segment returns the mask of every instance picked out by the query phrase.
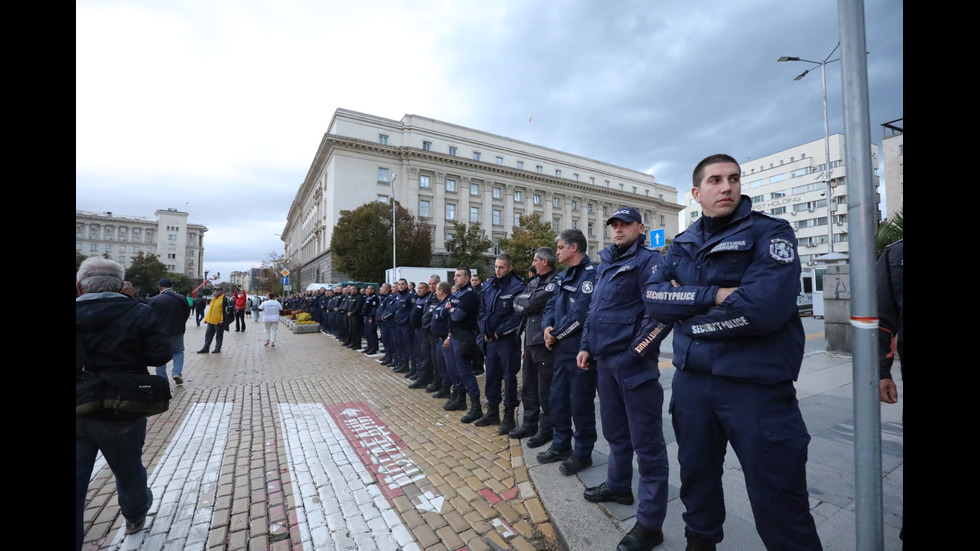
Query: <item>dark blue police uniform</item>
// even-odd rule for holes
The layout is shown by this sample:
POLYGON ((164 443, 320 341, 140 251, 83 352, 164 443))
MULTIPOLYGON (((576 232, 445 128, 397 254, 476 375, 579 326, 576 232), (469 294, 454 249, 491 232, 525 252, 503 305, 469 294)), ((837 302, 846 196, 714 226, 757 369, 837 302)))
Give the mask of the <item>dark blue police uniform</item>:
POLYGON ((523 317, 522 321, 524 333, 524 354, 522 362, 522 385, 523 421, 521 429, 526 429, 531 435, 542 434, 531 443, 550 441, 553 430, 550 412, 551 408, 550 401, 554 359, 553 351, 547 349, 544 343, 542 320, 543 311, 553 295, 557 286, 556 282, 557 272, 553 269, 545 274, 536 276, 521 294, 515 298, 514 307, 523 317))
POLYGON ((551 407, 554 429, 551 449, 557 452, 566 452, 571 449, 573 455, 579 458, 590 458, 597 437, 594 404, 597 380, 594 365, 585 370, 577 368, 577 357, 580 347, 582 332, 592 297, 596 278, 596 269, 586 255, 578 265, 566 269, 556 279, 557 289, 545 309, 542 319, 542 328, 552 327, 551 335, 558 341, 552 347, 555 353, 551 395, 551 407))
POLYGON ((519 405, 517 390, 517 374, 520 370, 520 345, 518 332, 521 322, 521 315, 513 309, 515 297, 523 291, 524 287, 519 278, 512 271, 502 278, 492 277, 483 283, 480 295, 481 307, 478 321, 481 333, 486 344, 485 355, 485 366, 486 374, 485 393, 489 408, 497 408, 502 401, 501 382, 506 390, 503 399, 503 407, 513 409, 519 405))
POLYGON ((658 365, 660 343, 670 331, 670 327, 646 316, 640 290, 663 256, 644 245, 642 235, 621 254, 614 243, 601 252, 596 284, 580 349, 589 353, 596 366, 600 410, 604 437, 610 445, 606 484, 612 491, 632 493, 633 456, 635 451, 640 478, 636 519, 638 524, 650 530, 661 530, 665 518, 668 498, 668 459, 662 424, 664 392, 659 380, 660 372, 658 365))
POLYGON ((741 464, 758 531, 767 549, 806 550, 822 549, 809 508, 806 478, 807 447, 810 439, 797 402, 793 382, 799 374, 805 339, 796 301, 801 270, 793 228, 785 221, 753 211, 750 197, 742 196, 735 212, 724 218, 701 217, 687 230, 675 238, 664 260, 654 269, 643 293, 648 315, 663 322, 674 323, 674 366, 670 411, 677 441, 686 532, 714 543, 722 541, 725 510, 721 480, 726 446, 730 443, 741 464), (723 287, 738 287, 721 305, 715 305, 716 292, 723 287))
POLYGON ((453 365, 447 365, 447 370, 454 369, 459 387, 474 401, 478 404, 480 399, 480 390, 468 358, 470 350, 475 351, 478 328, 479 302, 478 296, 469 283, 449 297, 451 311, 449 323, 453 365))

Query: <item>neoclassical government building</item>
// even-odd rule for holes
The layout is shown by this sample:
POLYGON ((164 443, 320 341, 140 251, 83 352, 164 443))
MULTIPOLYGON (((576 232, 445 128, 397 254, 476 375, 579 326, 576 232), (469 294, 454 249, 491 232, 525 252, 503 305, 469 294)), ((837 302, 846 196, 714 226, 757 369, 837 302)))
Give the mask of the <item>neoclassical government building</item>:
MULTIPOLYGON (((526 142, 412 114, 394 120, 339 108, 334 114, 292 203, 282 235, 288 260, 296 269, 292 275, 294 288, 312 282, 335 282, 346 278, 333 267, 330 248, 332 233, 342 210, 352 210, 370 201, 396 201, 433 228, 434 265, 445 252, 445 243, 452 238, 452 221, 469 224, 477 221, 495 245, 486 254, 494 255, 501 239, 509 236, 521 215, 537 213, 557 231, 577 227, 588 237, 590 255, 610 244, 605 220, 619 205, 634 205, 643 215, 647 230, 664 229, 668 238, 678 233, 678 212, 682 210, 675 188, 656 182, 652 175, 526 142)), ((390 257, 380 262, 390 266, 390 257)))

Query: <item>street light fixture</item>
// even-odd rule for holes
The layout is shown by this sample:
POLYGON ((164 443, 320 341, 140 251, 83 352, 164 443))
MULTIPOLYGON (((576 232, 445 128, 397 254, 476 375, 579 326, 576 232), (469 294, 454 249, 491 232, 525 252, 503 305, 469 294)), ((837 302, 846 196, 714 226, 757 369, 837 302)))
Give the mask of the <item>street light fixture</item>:
MULTIPOLYGON (((830 59, 841 45, 839 41, 836 46, 823 61, 815 61, 803 59, 799 57, 783 56, 777 59, 778 62, 793 62, 797 61, 819 65, 821 69, 823 93, 824 132, 825 158, 825 175, 827 206, 828 247, 828 256, 834 252, 833 235, 833 224, 831 207, 832 201, 832 194, 830 185, 831 179, 831 172, 829 142, 829 129, 827 99, 826 70, 826 65, 840 59, 830 59)), ((812 68, 806 70, 794 78, 794 81, 802 80, 812 68)))

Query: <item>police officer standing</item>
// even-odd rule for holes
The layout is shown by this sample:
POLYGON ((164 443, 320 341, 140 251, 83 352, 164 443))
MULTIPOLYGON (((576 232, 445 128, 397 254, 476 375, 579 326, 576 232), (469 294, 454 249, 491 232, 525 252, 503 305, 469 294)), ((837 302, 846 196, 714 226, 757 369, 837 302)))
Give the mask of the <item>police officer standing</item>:
POLYGON ((378 341, 378 332, 376 324, 375 316, 380 303, 379 297, 375 293, 375 285, 370 285, 366 287, 364 304, 362 309, 363 327, 366 343, 366 348, 363 352, 367 355, 372 355, 378 353, 379 346, 378 341))
POLYGON ((557 259, 554 250, 549 247, 541 247, 535 252, 532 263, 535 277, 530 280, 525 290, 514 300, 514 309, 523 315, 522 326, 524 334, 524 352, 522 364, 522 386, 523 420, 521 426, 509 433, 510 438, 519 439, 529 437, 527 445, 533 449, 551 441, 553 429, 550 412, 550 402, 554 353, 545 346, 541 322, 544 309, 557 288, 555 264, 557 259))
POLYGON ((789 223, 753 210, 751 197, 741 195, 741 169, 733 157, 714 154, 699 163, 693 173, 693 195, 704 214, 674 240, 664 260, 656 267, 643 291, 647 314, 664 323, 674 323, 674 366, 670 409, 677 442, 686 537, 689 550, 713 550, 723 537, 723 523, 726 515, 722 484, 722 468, 728 443, 732 446, 742 468, 757 529, 767 549, 794 550, 821 550, 821 546, 809 505, 806 477, 807 448, 810 439, 797 402, 794 384, 801 368, 805 338, 797 306, 801 269, 794 232, 789 223))
POLYGON ((447 370, 454 369, 456 379, 455 400, 443 408, 449 411, 466 408, 466 396, 470 397, 470 409, 461 419, 461 423, 470 423, 480 418, 483 414, 480 402, 480 390, 470 363, 478 353, 476 339, 478 331, 479 300, 478 295, 472 288, 469 281, 471 273, 469 268, 460 268, 455 272, 454 281, 459 289, 449 297, 449 320, 448 324, 451 353, 447 356, 452 362, 452 366, 447 366, 447 370))
POLYGON ((583 369, 576 366, 583 328, 591 301, 597 272, 586 254, 587 240, 579 229, 564 230, 556 240, 558 260, 569 267, 557 277, 559 285, 544 311, 542 322, 545 344, 555 355, 551 394, 551 408, 554 426, 552 443, 548 450, 537 455, 537 459, 541 464, 562 461, 558 471, 567 475, 574 474, 592 465, 592 452, 597 436, 595 421, 596 372, 592 364, 583 369))
POLYGON ((480 312, 478 322, 485 346, 485 366, 486 374, 485 393, 487 401, 486 414, 474 422, 475 426, 499 425, 498 434, 507 434, 516 427, 514 413, 519 404, 517 390, 517 374, 520 369, 521 355, 519 337, 521 315, 513 309, 514 298, 523 291, 524 287, 520 279, 513 272, 513 260, 508 254, 500 254, 494 264, 495 276, 485 281, 480 298, 480 312), (503 400, 504 416, 501 421, 499 407, 503 400), (501 383, 505 389, 501 393, 501 383))
POLYGON ((587 501, 632 504, 634 499, 631 489, 634 451, 640 474, 638 507, 635 525, 619 544, 616 551, 648 551, 663 542, 662 526, 666 515, 668 496, 668 461, 666 445, 662 429, 663 389, 659 382, 660 372, 658 365, 660 343, 671 328, 645 315, 640 289, 662 257, 644 244, 644 226, 640 213, 634 207, 622 206, 605 223, 611 227, 612 244, 600 252, 597 280, 577 360, 579 368, 588 368, 590 362, 595 362, 603 433, 610 446, 606 480, 600 485, 586 489, 584 496, 587 501))

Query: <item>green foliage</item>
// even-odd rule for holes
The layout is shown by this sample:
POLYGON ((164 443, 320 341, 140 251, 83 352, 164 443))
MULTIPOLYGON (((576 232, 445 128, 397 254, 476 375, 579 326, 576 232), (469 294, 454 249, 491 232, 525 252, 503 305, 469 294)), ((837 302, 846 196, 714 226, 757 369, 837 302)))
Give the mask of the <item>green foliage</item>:
POLYGON ((173 284, 173 289, 177 292, 186 296, 196 287, 192 280, 186 275, 179 273, 168 272, 164 276, 172 280, 173 284))
POLYGON ((892 219, 883 221, 879 226, 876 233, 876 255, 880 255, 888 245, 903 239, 903 216, 904 206, 896 211, 892 219))
MULTIPOLYGON (((335 266, 354 280, 367 281, 384 281, 385 269, 392 266, 391 204, 378 202, 369 202, 352 211, 343 210, 334 229, 330 246, 335 266)), ((426 266, 431 263, 432 251, 432 230, 430 226, 421 222, 396 202, 396 263, 401 266, 426 266)))
POLYGON ((76 251, 76 273, 77 273, 81 263, 88 257, 76 251))
POLYGON ((535 250, 542 247, 548 247, 555 249, 555 240, 557 236, 549 223, 542 223, 538 212, 530 215, 521 215, 519 219, 519 226, 513 226, 512 237, 502 239, 500 243, 501 250, 513 257, 515 273, 524 276, 531 265, 535 250))
POLYGON ((453 239, 446 242, 445 247, 448 254, 448 267, 461 268, 476 268, 482 274, 486 273, 488 261, 487 257, 489 249, 493 246, 493 242, 487 238, 479 223, 473 223, 468 226, 453 220, 452 225, 453 239))
POLYGON ((131 265, 126 271, 125 278, 132 283, 134 288, 138 294, 142 295, 149 294, 155 294, 158 289, 158 281, 162 278, 167 275, 166 267, 158 258, 155 254, 144 254, 141 250, 133 260, 131 265))

